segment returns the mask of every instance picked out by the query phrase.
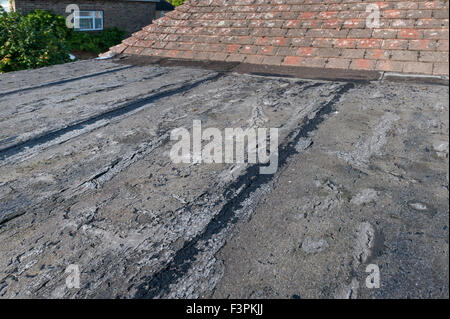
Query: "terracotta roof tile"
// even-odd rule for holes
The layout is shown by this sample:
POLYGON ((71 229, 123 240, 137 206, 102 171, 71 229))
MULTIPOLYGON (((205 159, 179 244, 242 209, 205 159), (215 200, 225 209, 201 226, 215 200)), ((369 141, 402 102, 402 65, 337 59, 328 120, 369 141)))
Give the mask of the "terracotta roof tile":
POLYGON ((138 54, 189 59, 242 62, 273 65, 291 65, 347 69, 373 70, 442 75, 448 75, 448 42, 449 36, 448 1, 388 0, 381 2, 377 0, 335 0, 331 1, 319 0, 190 0, 133 35, 110 50, 116 53, 138 54), (380 9, 379 25, 374 28, 373 11, 375 7, 380 9))

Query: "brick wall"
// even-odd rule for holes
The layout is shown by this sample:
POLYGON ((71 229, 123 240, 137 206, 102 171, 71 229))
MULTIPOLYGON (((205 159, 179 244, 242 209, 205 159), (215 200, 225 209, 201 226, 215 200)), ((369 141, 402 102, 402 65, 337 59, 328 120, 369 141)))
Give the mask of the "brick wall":
POLYGON ((155 16, 155 12, 156 4, 152 2, 147 2, 111 0, 95 1, 97 0, 15 0, 13 6, 18 12, 25 13, 38 9, 48 10, 52 10, 56 13, 67 17, 66 8, 69 4, 77 4, 81 10, 94 10, 103 11, 104 19, 104 28, 118 27, 124 30, 129 34, 139 30, 143 27, 151 23, 155 16))

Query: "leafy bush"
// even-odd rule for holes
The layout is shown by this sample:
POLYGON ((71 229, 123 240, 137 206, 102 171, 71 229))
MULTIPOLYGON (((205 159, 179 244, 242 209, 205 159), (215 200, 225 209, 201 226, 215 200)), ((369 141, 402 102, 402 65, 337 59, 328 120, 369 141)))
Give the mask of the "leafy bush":
POLYGON ((6 13, 4 10, 0 9, 0 73, 11 71, 34 68, 50 65, 68 62, 70 49, 66 42, 66 38, 69 30, 65 27, 65 18, 46 11, 37 10, 25 16, 15 12, 6 13))
POLYGON ((118 44, 120 44, 126 33, 118 28, 111 28, 96 32, 77 32, 71 30, 68 39, 68 44, 71 50, 75 50, 92 52, 97 54, 103 52, 108 51, 109 48, 118 44))
POLYGON ((37 68, 50 65, 64 63, 70 61, 69 53, 75 50, 92 52, 96 54, 107 51, 111 47, 121 42, 125 35, 125 32, 117 28, 108 29, 98 32, 77 32, 66 27, 66 18, 47 11, 37 10, 26 15, 14 12, 6 13, 0 6, 0 73, 25 69, 37 68))
POLYGON ((184 3, 185 2, 187 1, 185 0, 172 0, 168 1, 173 5, 176 6, 178 6, 184 3))

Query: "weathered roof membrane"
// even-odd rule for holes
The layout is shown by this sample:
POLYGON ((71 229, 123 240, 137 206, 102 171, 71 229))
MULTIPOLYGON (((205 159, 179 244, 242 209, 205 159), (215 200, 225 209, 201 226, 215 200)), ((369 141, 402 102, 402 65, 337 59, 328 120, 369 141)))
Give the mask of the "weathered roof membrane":
POLYGON ((449 231, 448 152, 449 117, 448 86, 377 81, 325 81, 251 75, 205 69, 154 65, 126 65, 127 58, 90 60, 3 74, 0 80, 0 298, 293 298, 448 298, 448 235, 449 231), (259 175, 259 163, 175 164, 169 156, 175 142, 169 138, 174 129, 184 128, 190 131, 198 119, 204 128, 215 128, 223 132, 228 128, 279 128, 279 168, 274 175, 259 175), (378 265, 382 272, 380 289, 366 289, 367 265, 378 265), (68 267, 74 265, 80 270, 80 288, 67 286, 68 267))
POLYGON ((264 65, 310 67, 351 70, 367 70, 448 76, 449 30, 448 1, 388 0, 381 2, 374 0, 275 0, 192 0, 187 2, 111 49, 116 54, 124 53, 134 55, 196 60, 239 62, 264 65), (374 24, 377 9, 379 9, 379 24, 374 24))

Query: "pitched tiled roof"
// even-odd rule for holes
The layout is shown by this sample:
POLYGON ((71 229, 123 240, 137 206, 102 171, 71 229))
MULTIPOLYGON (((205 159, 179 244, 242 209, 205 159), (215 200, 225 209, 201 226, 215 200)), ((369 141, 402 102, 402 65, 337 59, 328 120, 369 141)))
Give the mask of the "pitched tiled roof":
POLYGON ((448 75, 449 28, 448 9, 449 1, 387 0, 383 2, 370 0, 191 0, 133 35, 111 50, 116 53, 186 59, 241 62, 260 64, 317 67, 345 69, 391 71, 408 73, 448 75), (374 8, 379 8, 380 16, 378 27, 369 27, 374 21, 374 8))

